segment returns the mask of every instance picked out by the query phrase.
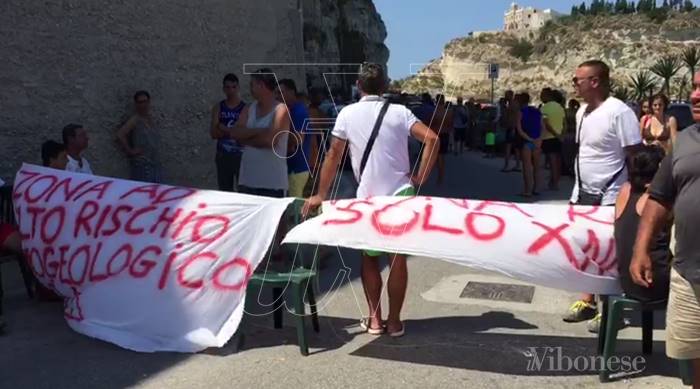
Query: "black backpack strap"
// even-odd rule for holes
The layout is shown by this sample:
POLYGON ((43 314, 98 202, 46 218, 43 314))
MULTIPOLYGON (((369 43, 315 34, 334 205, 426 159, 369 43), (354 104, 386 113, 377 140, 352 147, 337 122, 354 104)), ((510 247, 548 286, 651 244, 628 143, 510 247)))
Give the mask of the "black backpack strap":
POLYGON ((360 181, 364 171, 370 154, 374 144, 385 115, 388 109, 390 104, 389 100, 386 100, 383 105, 381 109, 378 117, 376 121, 371 135, 369 139, 362 158, 361 162, 359 175, 358 182, 360 181))
POLYGON ((587 114, 584 112, 580 120, 577 131, 576 148, 576 177, 579 190, 579 197, 582 192, 583 190, 581 175, 580 166, 580 150, 581 136, 583 120, 587 114))
POLYGON ((603 194, 607 193, 611 186, 612 187, 615 182, 625 170, 626 168, 626 160, 623 164, 622 168, 619 169, 608 181, 603 189, 603 194))
MULTIPOLYGON (((579 197, 583 190, 580 169, 580 165, 579 161, 580 155, 580 150, 581 136, 583 120, 588 114, 588 112, 584 112, 579 123, 576 143, 577 149, 576 154, 576 163, 577 177, 579 192, 579 197)), ((626 161, 621 168, 609 179, 602 190, 602 195, 605 195, 606 193, 619 177, 626 169, 626 161)))

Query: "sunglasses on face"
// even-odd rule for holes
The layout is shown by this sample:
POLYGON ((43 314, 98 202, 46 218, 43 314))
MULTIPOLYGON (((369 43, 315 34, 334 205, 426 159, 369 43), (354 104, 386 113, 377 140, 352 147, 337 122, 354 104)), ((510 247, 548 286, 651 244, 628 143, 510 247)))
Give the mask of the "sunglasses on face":
POLYGON ((581 81, 585 80, 589 80, 597 77, 593 76, 587 76, 589 77, 584 77, 580 78, 576 77, 573 77, 572 81, 575 86, 578 86, 581 81))
POLYGON ((137 100, 136 103, 140 105, 140 104, 144 104, 149 103, 149 100, 145 99, 143 100, 137 100))

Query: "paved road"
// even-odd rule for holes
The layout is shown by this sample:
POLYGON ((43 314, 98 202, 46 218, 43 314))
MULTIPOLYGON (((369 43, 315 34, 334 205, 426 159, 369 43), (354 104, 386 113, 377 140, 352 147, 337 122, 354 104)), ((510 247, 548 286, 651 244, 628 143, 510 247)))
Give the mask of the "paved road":
MULTIPOLYGON (((61 305, 30 302, 25 298, 15 269, 7 264, 3 269, 6 282, 6 319, 10 322, 7 335, 0 337, 0 388, 118 388, 131 387, 154 388, 225 388, 240 387, 286 388, 295 387, 324 388, 344 387, 433 388, 579 388, 600 386, 595 371, 559 372, 545 367, 538 371, 528 371, 529 348, 559 347, 563 356, 573 358, 595 356, 595 338, 586 332, 585 324, 564 324, 558 316, 576 296, 537 286, 531 304, 460 298, 461 291, 468 281, 519 283, 496 275, 482 273, 435 259, 413 258, 409 259, 410 287, 404 311, 407 334, 404 338, 373 337, 360 332, 356 322, 366 309, 358 274, 358 254, 347 249, 325 261, 321 279, 321 334, 309 331, 312 356, 302 357, 299 353, 292 319, 288 315, 283 330, 274 330, 270 315, 249 318, 242 329, 245 341, 241 351, 234 345, 193 355, 164 353, 138 354, 72 332, 63 321, 61 305), (346 277, 335 278, 343 264, 352 269, 346 277)), ((519 175, 499 173, 500 161, 483 159, 476 154, 448 158, 448 180, 442 189, 428 184, 423 194, 486 199, 515 200, 521 184, 519 175)), ((663 355, 663 330, 656 330, 654 355, 647 357, 647 367, 640 377, 605 385, 611 388, 663 388, 680 387, 675 368, 663 355)), ((640 332, 637 327, 622 331, 620 353, 634 357, 641 352, 640 332)), ((566 201, 568 191, 543 194, 542 202, 566 201)), ((350 194, 352 190, 345 184, 340 192, 350 194)), ((570 179, 561 186, 570 189, 570 179)))

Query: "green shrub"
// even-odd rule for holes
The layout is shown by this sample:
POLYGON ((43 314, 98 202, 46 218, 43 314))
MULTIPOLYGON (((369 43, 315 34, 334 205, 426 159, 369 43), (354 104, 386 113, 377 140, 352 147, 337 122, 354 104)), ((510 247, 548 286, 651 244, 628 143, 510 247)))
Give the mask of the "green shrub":
POLYGON ((523 63, 527 62, 532 55, 534 51, 534 47, 529 41, 524 39, 521 39, 517 41, 513 41, 509 44, 509 48, 508 53, 512 56, 521 60, 523 63))
POLYGON ((669 15, 668 10, 664 8, 657 8, 648 12, 647 15, 652 21, 658 24, 662 24, 668 19, 669 15))

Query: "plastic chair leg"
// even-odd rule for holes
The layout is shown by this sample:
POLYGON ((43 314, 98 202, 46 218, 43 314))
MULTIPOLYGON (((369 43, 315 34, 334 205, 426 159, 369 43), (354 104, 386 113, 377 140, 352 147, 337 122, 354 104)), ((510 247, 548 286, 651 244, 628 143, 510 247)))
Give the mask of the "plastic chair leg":
POLYGON ((308 354, 308 346, 306 338, 304 318, 305 314, 305 310, 303 296, 303 289, 301 284, 296 284, 293 289, 292 296, 294 301, 295 309, 295 314, 297 333, 298 340, 300 351, 302 355, 307 356, 308 354))
POLYGON ((597 354, 602 356, 606 337, 606 328, 608 320, 608 315, 609 297, 606 295, 600 295, 601 311, 601 321, 598 333, 598 345, 597 354))
POLYGON ((691 360, 679 360, 680 377, 684 385, 689 386, 693 384, 693 364, 691 360))
POLYGON ((273 296, 273 311, 274 329, 281 329, 283 326, 283 311, 282 307, 283 303, 282 294, 282 288, 272 288, 273 296))
POLYGON ((3 295, 4 297, 2 278, 2 266, 0 263, 0 316, 2 316, 3 312, 3 295))
POLYGON ((653 344, 653 311, 648 310, 644 310, 642 313, 642 344, 643 354, 648 355, 652 354, 653 344))
POLYGON ((599 374, 599 378, 600 382, 609 382, 609 373, 607 370, 607 366, 608 360, 614 355, 618 331, 618 324, 621 320, 624 306, 622 301, 613 301, 609 302, 609 309, 605 331, 605 342, 604 346, 601 370, 599 374))
POLYGON ((309 286, 307 292, 307 297, 309 302, 312 322, 312 325, 315 332, 320 332, 320 328, 318 316, 317 309, 313 287, 309 286))

